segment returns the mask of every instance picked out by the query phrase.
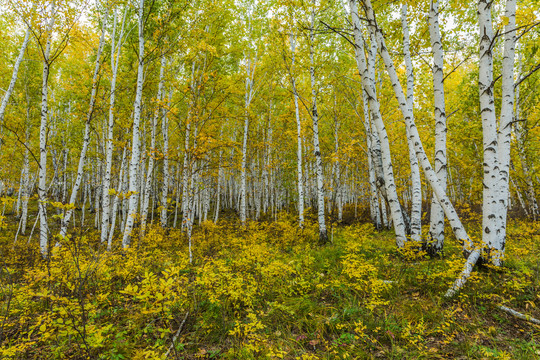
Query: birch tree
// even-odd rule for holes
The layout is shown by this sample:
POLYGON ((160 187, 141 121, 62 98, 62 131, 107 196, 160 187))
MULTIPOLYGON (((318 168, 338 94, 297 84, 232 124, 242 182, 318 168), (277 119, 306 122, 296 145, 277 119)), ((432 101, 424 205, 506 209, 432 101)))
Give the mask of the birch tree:
POLYGON ((53 28, 55 20, 57 9, 54 2, 51 3, 46 20, 46 30, 45 34, 46 40, 45 47, 40 49, 42 50, 43 62, 41 100, 40 127, 40 146, 39 175, 38 192, 39 204, 38 202, 40 225, 40 250, 42 257, 47 257, 48 253, 48 234, 49 232, 47 220, 47 186, 46 182, 47 174, 47 132, 48 110, 48 85, 51 62, 51 45, 53 33, 53 28))
MULTIPOLYGON (((447 163, 446 158, 446 134, 447 130, 446 125, 445 97, 444 88, 444 62, 443 51, 439 27, 439 1, 430 1, 429 20, 429 27, 431 46, 433 57, 433 63, 432 67, 434 96, 435 128, 435 155, 434 159, 435 171, 442 187, 446 192, 447 174, 446 167, 447 163)), ((427 252, 431 255, 436 255, 442 252, 444 244, 444 211, 434 195, 431 202, 430 227, 429 233, 431 237, 426 244, 427 252)))
POLYGON ((310 18, 309 48, 310 66, 311 92, 312 97, 311 108, 311 114, 313 126, 313 141, 315 161, 316 176, 317 180, 316 184, 317 194, 317 204, 319 231, 319 243, 324 244, 328 242, 328 238, 325 219, 325 204, 324 183, 322 159, 319 140, 319 117, 317 107, 317 94, 315 73, 314 48, 314 44, 315 38, 314 34, 315 28, 315 22, 316 0, 313 0, 310 18))
POLYGON ((26 49, 30 39, 30 25, 27 25, 25 35, 16 60, 12 72, 12 76, 8 87, 1 102, 0 107, 0 123, 3 122, 4 118, 5 111, 14 88, 17 80, 19 68, 23 59, 26 49))
MULTIPOLYGON (((105 150, 105 170, 103 180, 102 216, 101 231, 101 243, 107 241, 109 237, 109 228, 114 228, 114 226, 110 226, 111 209, 110 208, 110 189, 112 165, 114 130, 114 110, 116 98, 116 84, 121 51, 123 43, 124 28, 127 14, 127 6, 122 17, 121 26, 118 41, 116 38, 116 33, 118 22, 118 18, 117 9, 114 10, 113 29, 111 39, 111 72, 110 89, 108 121, 107 126, 105 150)), ((113 211, 113 216, 117 215, 113 211)), ((118 202, 115 197, 115 202, 118 202)))
POLYGON ((129 207, 123 237, 122 244, 124 248, 129 247, 131 242, 131 236, 136 215, 137 215, 138 193, 139 189, 137 180, 139 170, 140 148, 140 125, 141 111, 142 95, 144 75, 144 0, 140 0, 138 12, 138 38, 139 42, 138 61, 137 79, 136 92, 134 106, 133 125, 132 130, 131 157, 129 169, 129 207))
POLYGON ((290 72, 293 95, 295 110, 295 116, 297 128, 297 174, 298 202, 298 220, 300 229, 304 226, 304 194, 302 164, 302 131, 301 122, 298 99, 298 94, 296 86, 296 81, 294 73, 296 43, 296 35, 291 33, 289 37, 291 56, 292 58, 290 72))
MULTIPOLYGON (((390 147, 387 133, 380 112, 380 107, 375 90, 374 71, 369 71, 364 52, 364 42, 361 30, 360 20, 355 0, 350 0, 350 10, 353 26, 355 44, 355 56, 359 72, 362 79, 362 87, 368 102, 372 118, 372 122, 376 127, 381 147, 381 156, 382 164, 381 175, 384 171, 384 178, 379 177, 378 181, 382 182, 384 194, 389 204, 392 215, 394 228, 396 236, 396 243, 399 248, 403 247, 407 239, 406 238, 405 226, 394 180, 393 168, 390 155, 390 147)), ((372 54, 371 63, 375 61, 374 54, 372 54)))
POLYGON ((94 114, 94 109, 98 84, 98 78, 101 62, 101 55, 104 43, 105 31, 108 13, 104 15, 102 29, 98 47, 92 80, 92 85, 89 106, 86 119, 82 146, 80 154, 77 172, 77 176, 71 192, 69 203, 71 205, 66 211, 63 218, 60 233, 61 238, 64 238, 67 234, 67 230, 74 210, 74 206, 81 183, 83 178, 86 155, 90 141, 90 124, 94 114))
MULTIPOLYGON (((422 210, 422 198, 420 172, 412 140, 409 134, 409 130, 406 126, 409 153, 409 157, 411 172, 411 185, 412 191, 410 231, 411 229, 411 239, 416 242, 420 242, 422 234, 421 222, 422 210)), ((403 48, 406 67, 407 81, 407 105, 411 116, 413 116, 414 96, 414 77, 413 68, 410 51, 409 30, 407 19, 407 4, 402 6, 401 14, 403 34, 403 48)))

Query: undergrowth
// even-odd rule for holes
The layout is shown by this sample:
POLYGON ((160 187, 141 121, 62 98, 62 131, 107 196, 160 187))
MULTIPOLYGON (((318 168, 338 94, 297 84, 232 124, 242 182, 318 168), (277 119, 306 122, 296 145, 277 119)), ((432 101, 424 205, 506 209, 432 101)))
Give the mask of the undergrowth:
POLYGON ((36 245, 19 241, 14 247, 8 230, 3 229, 0 306, 0 359, 196 359, 446 359, 530 359, 540 357, 539 328, 500 311, 497 306, 502 304, 539 318, 540 224, 516 221, 509 223, 506 266, 501 270, 478 268, 456 299, 444 300, 442 295, 460 271, 464 261, 457 245, 448 239, 444 258, 435 259, 398 253, 391 232, 378 232, 368 223, 335 228, 332 244, 317 246, 317 225, 309 222, 303 230, 298 229, 292 219, 270 223, 250 223, 245 231, 232 222, 204 223, 195 229, 193 240, 194 262, 189 264, 186 240, 180 231, 151 227, 144 239, 134 239, 131 249, 107 251, 93 231, 61 242, 46 261, 41 259, 36 245))

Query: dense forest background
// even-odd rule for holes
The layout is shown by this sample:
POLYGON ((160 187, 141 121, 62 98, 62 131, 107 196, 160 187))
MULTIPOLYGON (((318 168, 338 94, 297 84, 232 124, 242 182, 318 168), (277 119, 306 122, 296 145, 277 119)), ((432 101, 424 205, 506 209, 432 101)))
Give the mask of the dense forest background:
POLYGON ((5 1, 0 1, 0 160, 1 226, 0 353, 3 358, 232 358, 506 358, 539 357, 538 330, 540 230, 538 196, 540 189, 540 51, 540 7, 536 0, 480 1, 468 4, 455 1, 264 1, 5 1))

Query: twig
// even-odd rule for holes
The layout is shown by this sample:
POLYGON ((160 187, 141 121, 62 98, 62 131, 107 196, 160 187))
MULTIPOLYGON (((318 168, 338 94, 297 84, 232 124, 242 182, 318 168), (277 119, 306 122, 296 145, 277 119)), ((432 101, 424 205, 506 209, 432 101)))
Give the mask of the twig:
POLYGON ((535 324, 540 325, 540 320, 539 320, 528 315, 526 315, 514 310, 503 305, 499 305, 498 308, 520 319, 531 322, 535 324))
POLYGON ((180 333, 186 321, 188 316, 189 316, 189 312, 187 312, 183 320, 178 329, 173 337, 172 342, 166 354, 165 353, 165 357, 166 359, 173 348, 175 344, 176 340, 180 333))

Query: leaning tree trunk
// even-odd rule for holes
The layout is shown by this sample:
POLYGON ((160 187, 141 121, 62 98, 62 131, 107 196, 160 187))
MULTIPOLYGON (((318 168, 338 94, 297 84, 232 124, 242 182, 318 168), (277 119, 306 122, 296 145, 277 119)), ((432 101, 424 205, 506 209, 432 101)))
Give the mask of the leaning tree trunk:
POLYGON ((12 77, 8 88, 5 93, 0 106, 0 123, 3 123, 5 111, 10 97, 13 91, 18 75, 18 71, 28 44, 30 35, 30 27, 28 26, 26 30, 25 36, 23 42, 19 51, 19 54, 15 62, 12 73, 12 77))
POLYGON ((461 222, 452 204, 448 198, 437 177, 435 172, 431 166, 425 152, 417 129, 412 116, 408 111, 407 102, 401 86, 393 63, 388 52, 381 29, 377 25, 376 18, 370 0, 362 0, 371 30, 375 35, 379 44, 379 50, 383 59, 402 113, 415 146, 416 154, 423 168, 426 178, 430 184, 433 191, 444 210, 455 235, 459 242, 463 244, 464 254, 467 258, 463 271, 445 296, 451 296, 464 285, 480 255, 480 251, 471 240, 461 222))
MULTIPOLYGON (((396 243, 399 248, 403 247, 407 240, 403 218, 394 180, 393 169, 390 154, 390 147, 387 134, 380 112, 380 107, 375 90, 375 80, 373 77, 374 73, 368 69, 368 65, 364 53, 364 42, 360 27, 360 21, 355 0, 350 0, 350 6, 352 21, 354 29, 355 51, 355 56, 357 64, 362 80, 363 91, 366 95, 372 116, 372 121, 376 128, 380 142, 381 148, 382 169, 379 171, 384 172, 384 177, 379 177, 377 181, 385 186, 380 186, 382 191, 384 191, 384 196, 388 201, 393 220, 393 223, 396 236, 396 243)), ((375 54, 370 54, 374 61, 375 54)), ((384 199, 381 200, 382 204, 384 204, 384 199)))

